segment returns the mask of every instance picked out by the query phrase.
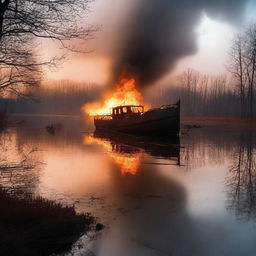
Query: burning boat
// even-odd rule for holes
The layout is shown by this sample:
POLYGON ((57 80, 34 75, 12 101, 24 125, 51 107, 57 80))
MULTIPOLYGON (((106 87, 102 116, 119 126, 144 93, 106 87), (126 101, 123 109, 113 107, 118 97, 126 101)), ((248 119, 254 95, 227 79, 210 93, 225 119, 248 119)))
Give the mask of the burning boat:
POLYGON ((105 115, 94 115, 94 123, 97 131, 115 131, 127 133, 140 134, 162 135, 169 134, 178 134, 180 129, 180 100, 176 104, 164 105, 158 108, 155 108, 144 111, 144 105, 125 105, 117 106, 112 108, 112 113, 105 115))
POLYGON ((133 78, 129 78, 122 77, 117 83, 114 90, 110 90, 104 93, 100 101, 92 103, 88 103, 83 106, 83 109, 87 115, 94 117, 94 123, 97 131, 106 131, 119 132, 143 135, 155 135, 159 137, 159 135, 166 135, 168 134, 175 135, 179 134, 180 126, 180 100, 175 104, 166 105, 156 108, 150 109, 150 105, 147 103, 145 104, 141 93, 136 86, 136 80, 133 78))

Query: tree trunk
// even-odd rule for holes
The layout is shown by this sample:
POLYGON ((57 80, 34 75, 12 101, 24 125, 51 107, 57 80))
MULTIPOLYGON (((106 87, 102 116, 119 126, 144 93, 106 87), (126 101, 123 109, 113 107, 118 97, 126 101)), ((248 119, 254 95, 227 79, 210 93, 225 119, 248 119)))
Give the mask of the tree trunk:
POLYGON ((0 1, 0 41, 3 35, 3 28, 4 16, 7 9, 9 5, 10 1, 11 0, 6 0, 2 1, 4 2, 0 1))

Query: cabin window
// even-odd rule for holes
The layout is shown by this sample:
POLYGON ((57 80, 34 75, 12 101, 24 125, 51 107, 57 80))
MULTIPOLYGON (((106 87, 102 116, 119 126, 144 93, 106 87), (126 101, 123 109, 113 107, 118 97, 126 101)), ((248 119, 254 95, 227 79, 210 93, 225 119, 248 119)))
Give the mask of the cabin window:
POLYGON ((128 113, 143 113, 144 111, 143 112, 143 107, 139 106, 124 106, 122 107, 114 108, 113 111, 113 115, 120 115, 128 113))
POLYGON ((132 107, 132 112, 135 113, 141 113, 141 111, 142 113, 141 108, 137 107, 132 107))

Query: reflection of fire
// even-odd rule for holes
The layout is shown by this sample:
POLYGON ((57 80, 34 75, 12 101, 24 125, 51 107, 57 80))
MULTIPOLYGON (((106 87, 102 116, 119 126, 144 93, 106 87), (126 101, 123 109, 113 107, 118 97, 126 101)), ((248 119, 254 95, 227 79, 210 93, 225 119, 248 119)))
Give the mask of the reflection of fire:
POLYGON ((103 95, 103 103, 101 102, 90 103, 83 105, 83 109, 85 113, 91 116, 106 114, 111 114, 111 109, 114 107, 122 105, 141 105, 143 102, 143 98, 142 94, 138 91, 136 87, 136 83, 135 79, 130 79, 122 78, 116 85, 116 87, 114 91, 113 90, 109 91, 103 95))
POLYGON ((122 154, 113 154, 112 157, 117 165, 120 167, 120 171, 122 175, 129 174, 135 175, 137 173, 141 163, 138 155, 129 156, 122 154))
POLYGON ((129 174, 135 175, 137 173, 141 163, 140 159, 141 155, 141 153, 132 154, 126 154, 114 152, 112 150, 112 146, 110 142, 110 141, 105 140, 98 138, 93 137, 93 135, 86 135, 84 138, 84 143, 87 144, 96 144, 101 145, 104 149, 104 150, 108 151, 109 155, 119 167, 122 175, 129 174))

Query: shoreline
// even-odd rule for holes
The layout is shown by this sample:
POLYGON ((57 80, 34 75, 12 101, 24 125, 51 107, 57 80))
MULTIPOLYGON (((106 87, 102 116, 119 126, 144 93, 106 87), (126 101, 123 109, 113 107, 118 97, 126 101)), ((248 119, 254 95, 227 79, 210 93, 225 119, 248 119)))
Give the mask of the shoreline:
POLYGON ((193 116, 195 117, 189 116, 181 116, 181 124, 184 125, 198 125, 203 127, 210 126, 223 126, 242 127, 256 127, 256 119, 244 119, 232 117, 224 117, 200 116, 193 116))

